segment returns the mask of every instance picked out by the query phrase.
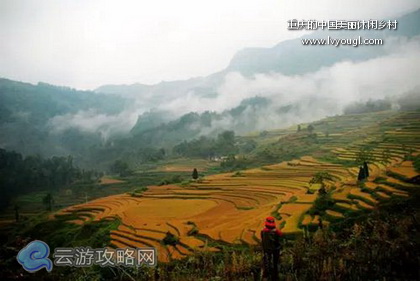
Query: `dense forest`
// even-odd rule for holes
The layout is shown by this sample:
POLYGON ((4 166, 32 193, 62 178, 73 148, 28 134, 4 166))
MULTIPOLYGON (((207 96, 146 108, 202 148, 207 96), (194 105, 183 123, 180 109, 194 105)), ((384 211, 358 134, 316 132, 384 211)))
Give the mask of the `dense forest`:
POLYGON ((233 131, 225 131, 225 132, 218 134, 216 139, 211 138, 203 136, 198 139, 195 139, 189 142, 185 141, 175 146, 173 150, 177 154, 181 156, 188 157, 213 158, 225 156, 237 153, 237 148, 235 145, 235 135, 233 131))
POLYGON ((88 182, 93 180, 98 175, 92 171, 85 171, 75 167, 71 156, 65 157, 54 157, 46 159, 39 156, 31 156, 23 157, 21 154, 0 149, 0 192, 2 196, 0 198, 0 210, 7 208, 12 198, 20 194, 38 191, 53 191, 79 180, 88 182))

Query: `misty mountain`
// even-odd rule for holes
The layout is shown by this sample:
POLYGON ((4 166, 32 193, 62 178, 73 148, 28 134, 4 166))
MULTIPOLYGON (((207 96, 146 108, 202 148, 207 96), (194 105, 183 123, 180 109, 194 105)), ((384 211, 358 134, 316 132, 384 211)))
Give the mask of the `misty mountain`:
POLYGON ((101 140, 100 132, 96 128, 91 132, 64 127, 67 124, 61 124, 62 130, 57 126, 53 129, 53 122, 57 116, 73 115, 83 111, 110 116, 122 112, 130 101, 116 96, 103 95, 87 91, 79 91, 65 87, 60 87, 42 83, 35 85, 0 78, 0 147, 9 150, 16 150, 26 155, 31 154, 39 154, 47 156, 73 154, 81 153, 80 148, 88 146, 101 140))
POLYGON ((105 85, 95 89, 95 92, 109 94, 120 95, 124 97, 137 98, 142 97, 139 106, 149 109, 155 107, 156 103, 160 103, 162 101, 173 100, 178 98, 182 95, 192 92, 195 96, 202 97, 213 97, 217 96, 216 88, 223 82, 223 76, 217 73, 206 77, 205 78, 201 77, 192 78, 187 80, 171 81, 163 81, 155 85, 147 85, 138 83, 130 85, 105 85))
MULTIPOLYGON (((232 59, 226 69, 205 77, 198 77, 185 80, 164 82, 154 85, 135 84, 131 85, 107 85, 97 88, 95 92, 117 95, 134 99, 139 114, 131 131, 131 135, 149 143, 158 143, 166 147, 177 141, 216 134, 223 130, 234 130, 238 134, 244 134, 249 132, 289 126, 293 124, 307 122, 330 115, 343 113, 344 108, 352 103, 369 100, 379 100, 385 97, 395 100, 396 96, 412 90, 413 85, 404 81, 401 88, 395 79, 395 86, 385 87, 385 83, 391 79, 376 77, 367 78, 375 68, 382 69, 373 64, 383 64, 382 58, 387 58, 386 66, 397 66, 391 50, 408 45, 404 40, 416 40, 420 31, 415 27, 420 25, 420 9, 398 19, 398 30, 332 31, 317 31, 301 38, 325 38, 329 35, 334 38, 345 38, 361 36, 365 38, 382 38, 386 41, 384 46, 363 46, 359 47, 345 46, 303 46, 300 38, 282 42, 271 48, 249 48, 238 52, 232 59), (246 100, 253 100, 256 96, 267 102, 259 107, 246 105, 246 100), (349 72, 349 67, 353 68, 352 74, 343 74, 349 72), (357 77, 350 82, 350 77, 357 77), (370 72, 362 70, 371 68, 370 72)), ((406 67, 408 59, 400 63, 402 67, 406 67)), ((405 49, 395 53, 408 53, 405 49)), ((415 45, 412 49, 419 50, 415 45)))
MULTIPOLYGON (((316 114, 318 109, 325 110, 318 116, 323 116, 334 115, 336 104, 333 99, 329 99, 314 97, 297 102, 285 105, 274 105, 270 99, 265 97, 253 97, 242 101, 240 105, 229 110, 226 110, 220 113, 208 111, 201 113, 192 112, 186 114, 175 120, 166 122, 158 122, 164 114, 163 112, 152 112, 139 116, 138 121, 131 131, 131 141, 134 143, 140 143, 162 147, 170 150, 174 146, 182 142, 194 139, 198 139, 204 136, 214 137, 225 131, 231 130, 240 135, 244 135, 251 132, 256 132, 273 129, 284 128, 299 123, 305 123, 313 121, 312 115, 308 117, 308 114, 316 114), (310 112, 309 108, 316 109, 310 112)), ((388 99, 370 100, 363 102, 359 102, 351 103, 343 109, 344 114, 356 114, 389 110, 393 108, 398 108, 410 110, 415 110, 420 108, 420 90, 415 92, 409 93, 394 101, 388 99), (411 107, 407 107, 407 100, 411 100, 411 107)))
MULTIPOLYGON (((89 167, 93 165, 104 167, 116 159, 129 158, 134 162, 139 162, 160 159, 177 144, 204 136, 214 137, 226 130, 233 130, 238 135, 270 129, 287 127, 294 124, 310 122, 330 115, 341 114, 352 104, 358 109, 366 101, 386 100, 386 109, 398 107, 398 100, 408 92, 411 96, 399 107, 406 108, 410 106, 410 101, 419 96, 419 81, 417 76, 420 64, 419 58, 420 42, 417 28, 420 17, 420 10, 400 18, 398 31, 365 31, 362 36, 373 38, 387 38, 384 46, 366 46, 362 47, 302 46, 299 39, 282 42, 272 48, 256 48, 242 50, 236 54, 226 69, 208 76, 179 81, 162 82, 155 85, 105 85, 93 91, 82 91, 40 83, 35 85, 0 78, 0 147, 9 150, 15 150, 25 155, 38 154, 47 157, 54 155, 73 155, 75 163, 89 167)), ((304 37, 322 38, 331 32, 319 31, 304 37)), ((331 37, 349 37, 347 32, 339 31, 331 37)))
POLYGON ((190 112, 174 120, 167 122, 162 122, 153 128, 148 121, 152 117, 153 121, 159 120, 159 116, 164 115, 157 112, 153 112, 139 117, 138 121, 131 131, 131 138, 133 143, 142 143, 170 149, 175 145, 186 140, 197 139, 203 136, 215 137, 224 131, 231 130, 240 135, 251 132, 290 126, 299 121, 304 122, 310 120, 303 117, 304 116, 309 104, 314 107, 332 108, 336 105, 333 101, 314 97, 298 103, 289 104, 282 106, 273 105, 269 98, 261 97, 254 97, 243 100, 238 106, 222 112, 206 111, 202 113, 190 112))
POLYGON ((331 66, 339 62, 346 61, 358 62, 379 57, 385 54, 387 44, 380 46, 365 46, 361 47, 343 46, 338 47, 332 46, 303 46, 300 38, 326 38, 330 36, 334 38, 356 38, 360 35, 364 38, 384 39, 386 43, 392 37, 405 37, 410 38, 420 35, 420 30, 416 27, 420 26, 420 9, 397 19, 398 23, 398 30, 361 30, 353 31, 343 30, 339 31, 325 30, 319 30, 299 38, 282 42, 270 48, 246 48, 236 53, 225 70, 206 76, 176 81, 164 82, 154 85, 133 84, 129 85, 104 85, 94 90, 98 92, 122 95, 132 97, 142 97, 145 104, 152 105, 157 101, 164 99, 168 101, 181 96, 191 94, 203 97, 216 97, 218 89, 224 81, 224 77, 229 73, 236 72, 248 77, 258 74, 280 73, 286 75, 300 75, 317 71, 324 67, 331 66))
MULTIPOLYGON (((420 30, 416 27, 420 26, 420 9, 398 19, 398 30, 357 30, 353 31, 343 30, 338 31, 330 30, 319 30, 303 37, 282 42, 271 48, 249 48, 239 51, 233 58, 225 71, 228 72, 239 72, 246 76, 253 75, 257 73, 268 73, 272 72, 281 73, 287 75, 298 75, 316 71, 323 67, 330 66, 341 61, 347 60, 356 62, 378 57, 385 54, 385 50, 387 39, 393 37, 406 37, 410 38, 420 34, 420 30), (327 38, 328 35, 332 38, 356 38, 359 36, 366 38, 384 39, 385 45, 357 47, 347 46, 303 46, 301 42, 301 38, 327 38)), ((292 32, 301 32, 299 31, 289 31, 292 32)))
POLYGON ((243 133, 255 130, 258 126, 258 119, 256 116, 262 116, 265 110, 266 112, 270 103, 269 99, 261 97, 254 97, 242 101, 240 105, 231 109, 219 113, 212 111, 206 111, 202 113, 191 112, 184 115, 177 119, 167 122, 161 122, 156 127, 151 124, 156 124, 165 116, 165 112, 149 112, 139 116, 138 121, 131 131, 132 138, 148 143, 163 146, 169 148, 176 144, 185 140, 188 140, 202 136, 214 136, 226 130, 233 130, 239 133, 243 133))

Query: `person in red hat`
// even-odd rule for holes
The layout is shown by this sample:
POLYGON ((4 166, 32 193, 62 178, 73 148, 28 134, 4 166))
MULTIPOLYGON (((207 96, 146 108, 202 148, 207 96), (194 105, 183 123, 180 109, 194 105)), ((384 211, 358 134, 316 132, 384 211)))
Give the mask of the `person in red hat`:
POLYGON ((280 237, 284 235, 281 231, 276 228, 275 219, 271 216, 266 218, 265 222, 265 226, 261 233, 261 237, 264 254, 263 258, 264 266, 264 276, 269 280, 277 281, 279 277, 278 266, 279 261, 281 248, 280 237))

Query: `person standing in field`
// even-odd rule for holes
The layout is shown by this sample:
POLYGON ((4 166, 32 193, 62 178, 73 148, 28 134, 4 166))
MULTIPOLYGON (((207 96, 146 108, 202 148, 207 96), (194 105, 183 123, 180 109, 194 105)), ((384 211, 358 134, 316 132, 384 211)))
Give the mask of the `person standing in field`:
POLYGON ((275 281, 279 280, 279 273, 278 268, 279 264, 280 254, 281 247, 280 238, 284 234, 276 228, 275 219, 271 216, 266 218, 265 223, 265 227, 261 232, 261 236, 263 251, 264 252, 263 261, 264 267, 263 276, 267 278, 267 280, 275 281))

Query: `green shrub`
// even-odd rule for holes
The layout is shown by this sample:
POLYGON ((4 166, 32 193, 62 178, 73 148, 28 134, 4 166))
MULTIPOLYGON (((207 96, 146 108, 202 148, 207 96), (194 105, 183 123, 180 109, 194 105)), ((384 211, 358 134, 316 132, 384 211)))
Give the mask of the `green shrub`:
POLYGON ((164 245, 169 245, 174 246, 178 244, 179 242, 179 238, 175 235, 168 231, 166 234, 166 235, 162 241, 164 245))
POLYGON ((181 183, 184 179, 181 175, 174 175, 170 177, 162 179, 160 183, 159 184, 160 186, 165 185, 181 183))
POLYGON ((319 194, 317 198, 314 202, 313 207, 309 210, 309 214, 312 215, 318 214, 321 215, 325 214, 326 209, 330 209, 334 206, 335 202, 333 198, 331 197, 330 193, 325 193, 327 194, 320 195, 319 194))

